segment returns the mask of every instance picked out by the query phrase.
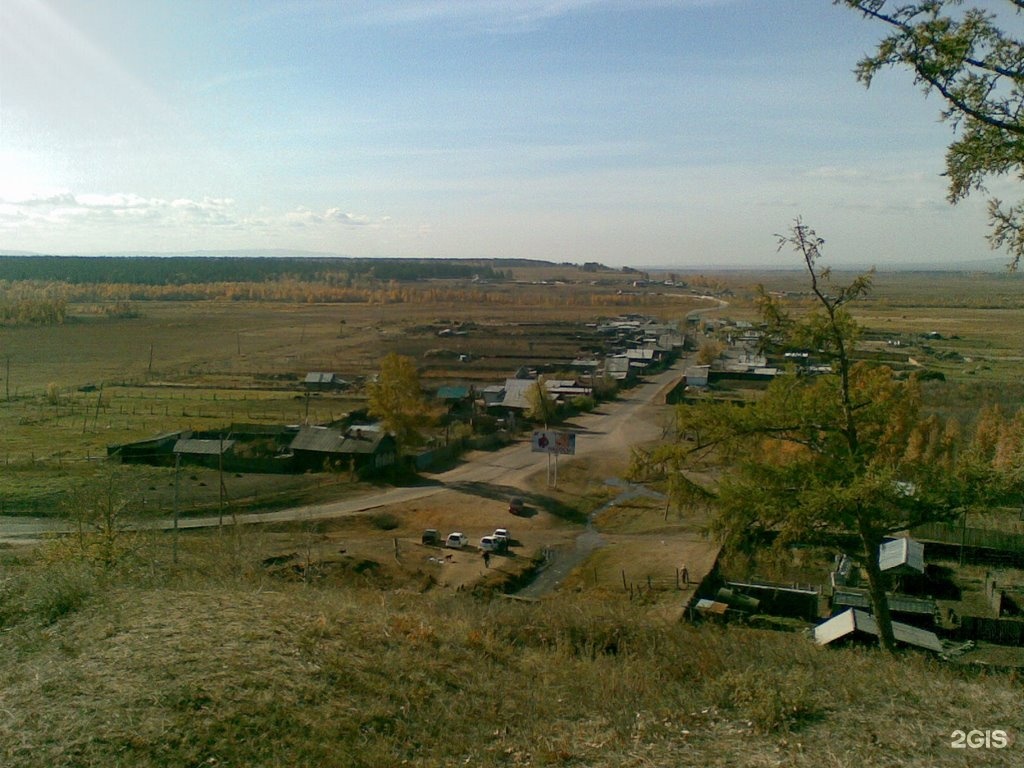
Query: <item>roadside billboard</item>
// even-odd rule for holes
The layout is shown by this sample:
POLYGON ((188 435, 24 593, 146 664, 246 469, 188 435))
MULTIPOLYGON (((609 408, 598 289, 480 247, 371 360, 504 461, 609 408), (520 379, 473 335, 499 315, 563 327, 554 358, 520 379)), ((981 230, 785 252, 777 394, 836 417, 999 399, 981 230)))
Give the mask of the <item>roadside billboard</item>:
POLYGON ((532 451, 554 454, 574 455, 576 434, 572 432, 556 430, 537 430, 532 433, 532 451))

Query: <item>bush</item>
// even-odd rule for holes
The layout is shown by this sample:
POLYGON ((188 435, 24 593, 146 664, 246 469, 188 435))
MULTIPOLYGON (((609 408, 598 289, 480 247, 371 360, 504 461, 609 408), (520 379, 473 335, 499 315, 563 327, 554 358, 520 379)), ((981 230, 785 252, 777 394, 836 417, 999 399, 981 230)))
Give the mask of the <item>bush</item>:
POLYGON ((393 514, 386 512, 383 512, 370 515, 370 521, 373 526, 379 530, 388 531, 398 529, 401 523, 398 517, 393 514))
POLYGON ((576 410, 580 412, 590 412, 594 410, 596 406, 596 402, 593 397, 587 396, 577 396, 577 397, 572 398, 570 405, 576 410))

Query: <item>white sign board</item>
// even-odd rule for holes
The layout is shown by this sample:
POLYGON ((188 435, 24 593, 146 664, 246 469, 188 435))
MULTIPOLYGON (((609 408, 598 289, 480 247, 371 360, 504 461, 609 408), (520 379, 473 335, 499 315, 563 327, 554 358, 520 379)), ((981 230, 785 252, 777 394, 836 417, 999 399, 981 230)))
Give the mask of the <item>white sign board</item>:
POLYGON ((572 432, 552 430, 539 430, 532 433, 532 451, 553 454, 575 455, 575 441, 576 435, 572 432))

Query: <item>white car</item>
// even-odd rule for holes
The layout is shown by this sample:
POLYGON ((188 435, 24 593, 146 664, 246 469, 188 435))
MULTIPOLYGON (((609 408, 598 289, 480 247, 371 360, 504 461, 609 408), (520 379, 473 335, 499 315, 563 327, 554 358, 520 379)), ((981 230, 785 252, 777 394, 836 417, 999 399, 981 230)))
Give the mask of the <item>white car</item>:
POLYGON ((493 532, 492 537, 502 542, 506 545, 509 545, 511 541, 511 536, 507 528, 498 528, 493 532))
POLYGON ((480 550, 484 552, 494 552, 499 550, 501 543, 495 536, 485 536, 480 539, 479 546, 480 550))
POLYGON ((445 542, 446 548, 460 549, 464 548, 469 542, 468 536, 461 532, 453 532, 448 535, 445 542))

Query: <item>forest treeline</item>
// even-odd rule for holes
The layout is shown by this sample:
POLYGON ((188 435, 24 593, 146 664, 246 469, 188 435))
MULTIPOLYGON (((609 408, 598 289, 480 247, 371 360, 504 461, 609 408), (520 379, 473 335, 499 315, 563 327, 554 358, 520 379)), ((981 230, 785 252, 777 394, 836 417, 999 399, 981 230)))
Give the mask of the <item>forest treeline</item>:
POLYGON ((97 304, 107 316, 126 318, 141 315, 134 303, 150 301, 251 301, 296 303, 429 304, 483 304, 495 306, 548 306, 633 307, 650 304, 657 298, 643 293, 603 292, 553 292, 540 288, 532 290, 519 287, 515 290, 499 287, 487 288, 473 284, 456 285, 412 284, 388 281, 349 287, 321 282, 307 282, 285 278, 274 281, 258 282, 215 282, 175 285, 155 285, 112 283, 81 283, 26 281, 11 282, 0 280, 0 325, 53 325, 65 322, 70 304, 97 304))
POLYGON ((330 257, 217 257, 213 256, 139 257, 0 256, 0 280, 17 281, 63 282, 73 284, 119 284, 161 286, 180 286, 211 283, 256 283, 289 280, 350 287, 362 280, 398 281, 402 282, 432 279, 468 279, 503 280, 508 275, 483 262, 425 259, 373 259, 330 257))

